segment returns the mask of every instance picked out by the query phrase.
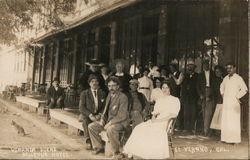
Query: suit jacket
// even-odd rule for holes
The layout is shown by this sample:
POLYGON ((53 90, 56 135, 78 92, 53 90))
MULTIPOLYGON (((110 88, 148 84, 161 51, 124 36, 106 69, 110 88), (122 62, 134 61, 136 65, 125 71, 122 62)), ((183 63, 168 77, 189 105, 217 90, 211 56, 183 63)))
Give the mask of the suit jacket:
POLYGON ((104 91, 100 89, 97 90, 97 94, 98 104, 97 108, 95 108, 95 104, 93 95, 91 89, 87 89, 87 90, 82 91, 80 95, 79 109, 80 113, 87 117, 91 114, 96 115, 102 112, 104 108, 105 101, 106 95, 104 91))
MULTIPOLYGON (((174 79, 172 78, 170 78, 170 83, 172 91, 171 89, 171 95, 175 96, 176 97, 180 97, 180 85, 177 85, 174 79)), ((180 73, 178 70, 174 76, 174 77, 178 79, 180 74, 180 73)))
POLYGON ((191 75, 188 73, 185 74, 185 77, 182 83, 181 84, 181 100, 184 101, 192 101, 194 102, 198 100, 198 95, 197 91, 196 86, 198 75, 199 74, 195 72, 191 75))
POLYGON ((128 100, 127 96, 123 93, 119 91, 118 92, 115 96, 111 98, 111 97, 110 93, 107 97, 105 107, 103 114, 103 118, 106 123, 110 122, 112 124, 117 124, 119 123, 125 127, 128 125, 129 119, 128 104, 128 100))
POLYGON ((47 97, 49 101, 51 98, 58 99, 60 97, 64 98, 65 93, 64 95, 64 89, 60 87, 59 86, 57 92, 54 87, 55 86, 51 86, 48 90, 47 93, 47 97))
MULTIPOLYGON (((203 71, 198 75, 196 88, 197 88, 198 95, 202 95, 205 96, 206 81, 205 72, 203 71)), ((211 93, 210 97, 213 98, 211 97, 215 97, 215 84, 216 78, 215 73, 211 70, 210 69, 209 79, 210 83, 211 93)))

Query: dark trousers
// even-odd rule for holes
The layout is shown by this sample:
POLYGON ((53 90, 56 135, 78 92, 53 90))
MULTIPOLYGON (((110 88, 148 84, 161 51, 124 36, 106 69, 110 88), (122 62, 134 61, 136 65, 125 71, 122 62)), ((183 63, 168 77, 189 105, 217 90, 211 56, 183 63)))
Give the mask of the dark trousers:
POLYGON ((206 88, 205 91, 206 91, 205 96, 206 97, 202 100, 202 104, 203 120, 203 130, 205 134, 207 134, 209 130, 212 118, 215 108, 215 101, 211 94, 212 94, 210 88, 206 88))
POLYGON ((51 101, 50 99, 49 104, 49 108, 53 109, 54 108, 64 108, 64 100, 63 99, 59 100, 58 99, 54 99, 54 101, 51 101))
POLYGON ((196 98, 187 98, 187 99, 183 101, 183 105, 184 117, 184 130, 191 131, 193 131, 195 126, 196 116, 197 100, 196 98))
MULTIPOLYGON (((123 125, 119 124, 114 124, 110 126, 106 129, 107 135, 109 141, 111 145, 111 152, 114 154, 118 152, 119 152, 120 141, 119 140, 119 133, 124 129, 123 125)), ((99 124, 100 123, 94 122, 90 124, 89 124, 88 128, 91 141, 92 145, 94 149, 100 149, 104 148, 102 139, 101 138, 99 134, 104 130, 104 127, 99 124)))
POLYGON ((177 117, 176 124, 176 128, 179 129, 183 129, 184 125, 183 122, 184 124, 184 108, 182 104, 181 105, 180 111, 177 117))

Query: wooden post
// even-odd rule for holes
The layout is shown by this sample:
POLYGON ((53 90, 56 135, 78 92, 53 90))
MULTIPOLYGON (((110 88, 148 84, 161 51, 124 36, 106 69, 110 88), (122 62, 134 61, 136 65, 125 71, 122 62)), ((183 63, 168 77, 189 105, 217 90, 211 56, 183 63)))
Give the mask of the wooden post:
POLYGON ((36 65, 35 64, 39 62, 36 61, 37 51, 35 46, 33 46, 33 51, 34 55, 33 53, 34 57, 33 65, 32 69, 33 67, 32 76, 31 90, 32 92, 34 89, 35 78, 36 66, 35 68, 36 65))
POLYGON ((221 0, 220 3, 220 9, 219 28, 219 38, 222 51, 221 55, 220 53, 219 56, 219 63, 222 65, 226 65, 224 64, 230 61, 233 60, 233 56, 232 51, 233 51, 232 36, 233 35, 232 28, 232 12, 231 14, 232 8, 232 1, 230 0, 221 0))
POLYGON ((39 86, 42 82, 43 85, 45 83, 45 79, 46 75, 45 76, 46 72, 46 66, 45 68, 46 64, 46 45, 44 45, 42 51, 42 55, 41 53, 42 57, 42 63, 41 68, 42 66, 41 75, 41 81, 39 81, 39 86))
POLYGON ((77 41, 78 35, 77 34, 73 36, 73 58, 72 73, 72 77, 71 81, 75 86, 76 84, 76 75, 77 61, 77 41))
POLYGON ((159 23, 158 38, 158 48, 157 46, 158 50, 157 63, 159 65, 163 64, 167 61, 166 58, 168 53, 166 53, 167 49, 167 18, 167 7, 166 5, 162 5, 161 8, 159 19, 159 23))
POLYGON ((110 64, 113 64, 113 61, 115 57, 116 48, 117 40, 116 36, 117 34, 117 22, 112 22, 111 25, 111 33, 110 48, 110 64))
POLYGON ((57 40, 54 42, 55 52, 56 52, 55 55, 56 53, 55 60, 55 66, 54 64, 55 70, 55 77, 58 77, 59 79, 59 49, 60 45, 59 40, 57 40))
POLYGON ((94 54, 94 58, 98 58, 99 56, 98 57, 99 52, 99 48, 100 46, 99 45, 100 41, 99 43, 100 31, 100 27, 97 27, 95 30, 95 39, 94 54))

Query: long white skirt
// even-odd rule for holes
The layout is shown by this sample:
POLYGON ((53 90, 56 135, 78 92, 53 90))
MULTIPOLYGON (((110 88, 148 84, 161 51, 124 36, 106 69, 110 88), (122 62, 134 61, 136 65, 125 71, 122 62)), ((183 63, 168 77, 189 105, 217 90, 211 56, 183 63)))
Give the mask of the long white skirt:
POLYGON ((224 97, 223 102, 222 116, 221 123, 221 141, 223 141, 229 143, 240 143, 241 141, 241 131, 240 118, 241 110, 240 105, 237 100, 230 97, 224 97))
POLYGON ((136 126, 133 131, 130 137, 124 147, 124 153, 129 154, 140 157, 144 159, 164 159, 169 158, 169 153, 168 138, 166 130, 166 122, 154 123, 150 122, 152 121, 147 121, 136 126))
POLYGON ((211 123, 210 128, 220 130, 221 128, 221 124, 222 110, 222 106, 224 105, 220 104, 217 104, 216 107, 213 117, 211 123))

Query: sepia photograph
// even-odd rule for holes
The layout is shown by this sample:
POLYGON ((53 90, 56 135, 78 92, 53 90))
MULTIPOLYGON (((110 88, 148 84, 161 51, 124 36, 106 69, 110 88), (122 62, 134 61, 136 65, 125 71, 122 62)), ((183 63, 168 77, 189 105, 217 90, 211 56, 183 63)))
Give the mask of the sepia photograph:
POLYGON ((74 160, 107 159, 122 160, 145 159, 243 159, 248 160, 250 156, 249 141, 249 63, 250 37, 250 4, 248 0, 0 0, 0 159, 20 159, 28 160, 39 159, 74 160))

